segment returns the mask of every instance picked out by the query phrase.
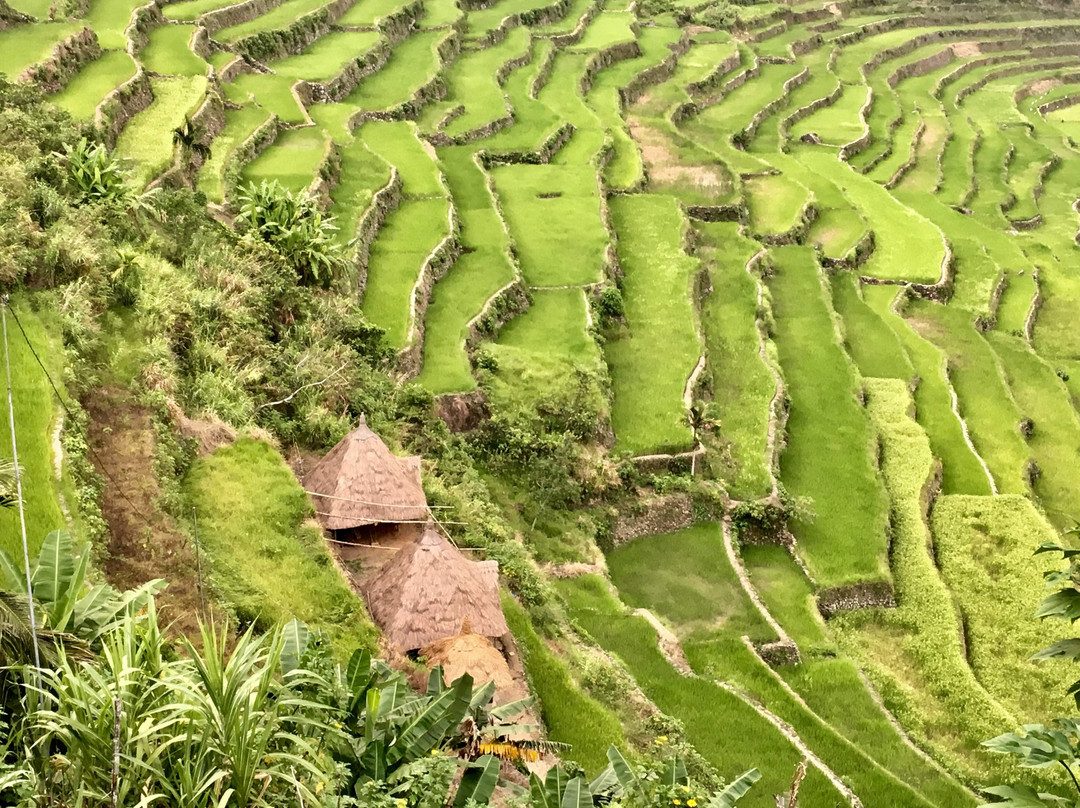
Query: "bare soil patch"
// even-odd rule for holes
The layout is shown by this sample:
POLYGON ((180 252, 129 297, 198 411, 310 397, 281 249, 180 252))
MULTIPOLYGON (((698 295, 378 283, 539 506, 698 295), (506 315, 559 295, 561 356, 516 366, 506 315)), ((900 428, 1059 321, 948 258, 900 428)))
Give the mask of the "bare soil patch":
POLYGON ((104 569, 107 580, 119 589, 129 589, 156 578, 164 578, 169 586, 157 596, 159 612, 171 635, 197 638, 200 607, 194 553, 173 519, 160 509, 161 490, 154 472, 155 439, 149 410, 137 403, 129 392, 119 387, 103 387, 87 397, 84 406, 90 416, 89 439, 95 455, 95 465, 105 480, 102 502, 103 515, 108 526, 108 543, 104 569))
POLYGON ((628 121, 631 136, 638 145, 651 183, 662 186, 681 185, 694 187, 711 194, 719 194, 728 191, 728 178, 724 172, 713 166, 703 165, 687 165, 679 162, 679 158, 672 147, 669 139, 664 133, 643 124, 639 120, 632 118, 628 121))
POLYGON ((958 58, 968 58, 981 55, 981 50, 978 43, 973 41, 954 43, 952 46, 953 54, 958 58))
POLYGON ((1046 78, 1041 80, 1040 80, 1031 85, 1031 90, 1034 95, 1041 95, 1049 91, 1049 90, 1062 85, 1062 80, 1058 78, 1046 78))

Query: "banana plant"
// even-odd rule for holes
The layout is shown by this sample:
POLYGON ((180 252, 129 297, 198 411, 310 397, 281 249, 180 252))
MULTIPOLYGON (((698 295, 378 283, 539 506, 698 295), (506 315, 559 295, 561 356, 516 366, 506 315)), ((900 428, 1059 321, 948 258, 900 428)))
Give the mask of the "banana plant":
POLYGON ((53 632, 70 634, 94 645, 127 614, 135 614, 146 608, 152 596, 166 587, 165 582, 159 579, 152 580, 133 590, 122 593, 105 583, 90 586, 87 581, 89 553, 85 552, 76 558, 71 537, 67 531, 57 530, 47 534, 31 572, 31 586, 28 592, 24 573, 4 551, 0 549, 0 574, 10 590, 25 597, 31 597, 40 608, 43 627, 53 632))
POLYGON ((591 792, 598 800, 606 803, 616 799, 624 806, 639 808, 662 804, 671 806, 673 798, 684 804, 700 804, 706 808, 733 808, 739 800, 762 775, 756 768, 742 774, 723 789, 713 794, 702 794, 697 797, 681 757, 675 756, 665 761, 658 774, 637 769, 628 762, 617 747, 612 744, 607 751, 609 764, 589 786, 591 792))

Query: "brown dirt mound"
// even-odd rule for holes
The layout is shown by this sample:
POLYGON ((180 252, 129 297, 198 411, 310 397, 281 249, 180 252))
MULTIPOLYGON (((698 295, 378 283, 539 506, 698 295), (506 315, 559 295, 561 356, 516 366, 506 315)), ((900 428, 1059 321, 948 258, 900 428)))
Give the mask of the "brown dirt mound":
POLYGON ((174 520, 159 508, 161 492, 154 472, 155 438, 149 411, 135 402, 130 392, 117 387, 104 387, 87 396, 84 406, 90 416, 89 439, 95 455, 95 465, 105 480, 102 503, 103 515, 108 525, 108 556, 103 567, 107 581, 121 589, 129 589, 156 578, 164 578, 169 585, 157 598, 160 614, 171 635, 197 638, 200 606, 194 555, 186 537, 178 530, 174 520))

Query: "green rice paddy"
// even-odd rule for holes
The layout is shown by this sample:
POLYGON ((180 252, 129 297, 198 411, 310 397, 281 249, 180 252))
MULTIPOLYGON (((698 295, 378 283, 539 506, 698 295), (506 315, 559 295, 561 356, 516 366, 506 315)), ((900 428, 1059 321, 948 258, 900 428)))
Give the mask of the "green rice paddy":
MULTIPOLYGON (((686 739, 726 777, 756 764, 766 776, 739 805, 771 808, 803 754, 761 712, 774 713, 866 805, 972 808, 986 783, 1019 780, 1044 789, 1061 785, 1053 774, 1019 771, 979 748, 982 740, 1016 725, 1066 713, 1067 667, 1030 664, 1028 656, 1058 635, 1030 617, 1042 591, 1042 564, 1030 551, 1074 523, 1080 444, 1080 333, 1076 328, 1080 105, 1041 115, 1039 105, 1077 92, 1069 57, 1035 54, 1051 37, 1015 35, 1030 9, 944 7, 935 23, 867 29, 908 9, 764 3, 734 6, 744 30, 709 30, 707 8, 675 3, 696 20, 691 27, 624 2, 571 1, 562 19, 529 25, 549 0, 505 0, 467 12, 450 0, 427 1, 415 24, 394 32, 389 59, 337 101, 302 102, 297 82, 328 83, 384 42, 377 22, 405 8, 405 0, 360 0, 307 48, 223 84, 228 109, 194 185, 213 203, 229 208, 228 166, 246 181, 276 180, 299 192, 312 185, 332 138, 342 161, 328 209, 346 246, 395 170, 403 193, 371 244, 365 285, 355 302, 394 350, 422 334, 419 385, 437 396, 482 390, 493 414, 539 411, 568 379, 583 379, 611 445, 590 446, 581 463, 627 496, 530 531, 524 542, 542 562, 596 561, 595 523, 637 511, 637 495, 693 490, 692 528, 635 540, 606 554, 606 572, 557 582, 558 595, 574 623, 557 637, 552 618, 505 601, 551 739, 575 744, 565 756, 594 773, 609 741, 631 750, 641 731, 624 709, 583 691, 581 638, 617 658, 651 702, 684 726, 686 739), (764 502, 777 484, 797 501, 793 548, 737 542, 730 557, 717 523, 701 521, 716 502, 764 502), (642 473, 608 460, 689 451, 687 384, 701 356, 706 362, 688 396, 709 414, 695 483, 670 471, 664 457, 642 473), (532 304, 486 336, 476 368, 465 345, 470 326, 499 291, 520 278, 532 304), (434 285, 422 323, 411 320, 414 288, 425 259, 450 230, 452 204, 461 253, 434 285), (867 583, 892 588, 897 605, 820 617, 817 600, 828 588, 867 583), (679 637, 694 675, 683 676, 662 656, 654 628, 628 609, 649 608, 679 637), (744 641, 773 642, 777 624, 800 646, 802 664, 770 670, 744 641), (273 115, 283 126, 275 141, 244 167, 233 163, 237 148, 273 115), (558 150, 540 153, 545 140, 567 123, 574 132, 558 150), (781 122, 840 88, 838 98, 796 121, 781 122), (601 64, 598 52, 631 41, 638 47, 601 64), (751 600, 736 574, 742 565, 768 619, 751 600), (899 735, 890 717, 937 763, 931 764, 899 735), (787 13, 813 10, 821 17, 778 24, 787 13), (841 150, 868 131, 866 149, 841 150), (939 53, 914 76, 904 71, 939 53)), ((208 63, 189 49, 196 18, 231 2, 186 0, 161 7, 168 20, 132 60, 125 34, 136 0, 91 0, 86 18, 21 25, 0 32, 0 72, 16 77, 86 25, 105 48, 50 99, 82 122, 141 65, 150 74, 155 100, 122 128, 115 151, 141 188, 173 165, 172 130, 206 98, 208 63)), ((304 604, 360 606, 330 570, 276 452, 246 439, 196 462, 185 485, 206 509, 213 576, 240 605, 259 602, 280 583, 267 551, 309 570, 318 592, 289 593, 265 620, 299 614, 355 645, 371 640, 365 619, 341 623, 304 604), (260 548, 241 542, 239 497, 281 514, 260 548), (274 483, 253 500, 255 474, 274 483)), ((50 480, 28 500, 32 545, 61 520, 52 467, 50 396, 17 346, 12 359, 28 437, 19 447, 27 474, 50 480)), ((223 45, 287 28, 328 0, 287 0, 212 36, 223 45)), ((847 799, 812 766, 799 805, 831 808, 847 799)), ((19 304, 33 340, 58 341, 58 325, 19 304)), ((0 546, 13 550, 8 512, 0 509, 0 546)), ((12 6, 48 18, 42 0, 15 0, 12 6)), ((219 71, 233 56, 219 48, 208 60, 219 71)))

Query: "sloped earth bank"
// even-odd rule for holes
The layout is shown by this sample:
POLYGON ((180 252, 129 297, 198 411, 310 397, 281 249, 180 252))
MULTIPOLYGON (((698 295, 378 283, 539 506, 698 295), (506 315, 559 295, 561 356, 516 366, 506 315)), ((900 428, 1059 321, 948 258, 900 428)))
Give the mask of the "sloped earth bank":
POLYGON ((102 564, 108 582, 122 590, 132 588, 155 578, 164 578, 169 586, 156 597, 160 613, 171 634, 196 640, 199 636, 198 621, 203 611, 198 588, 196 561, 192 546, 175 521, 159 507, 162 493, 154 468, 156 442, 150 411, 137 403, 129 392, 117 386, 100 387, 89 395, 82 404, 90 416, 89 437, 96 469, 105 479, 101 510, 108 527, 108 542, 102 564))

